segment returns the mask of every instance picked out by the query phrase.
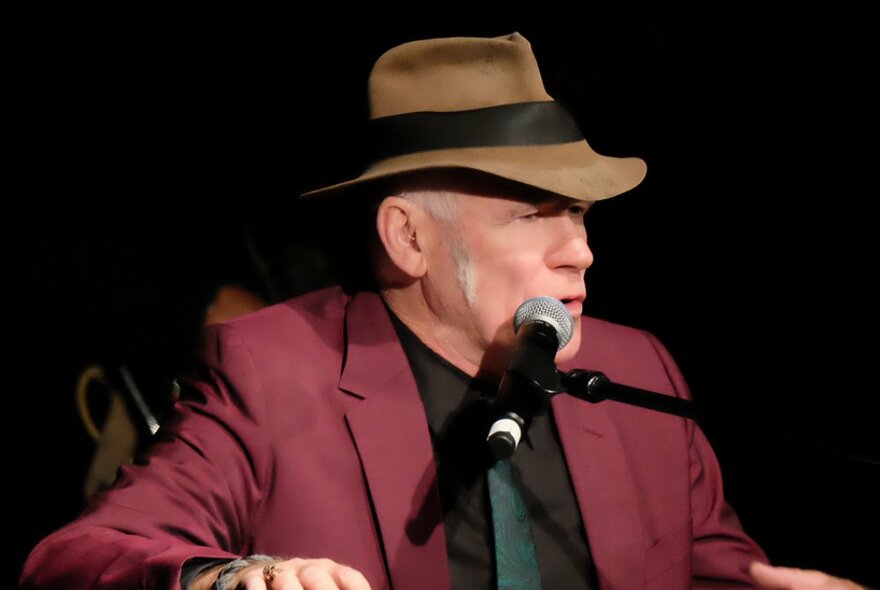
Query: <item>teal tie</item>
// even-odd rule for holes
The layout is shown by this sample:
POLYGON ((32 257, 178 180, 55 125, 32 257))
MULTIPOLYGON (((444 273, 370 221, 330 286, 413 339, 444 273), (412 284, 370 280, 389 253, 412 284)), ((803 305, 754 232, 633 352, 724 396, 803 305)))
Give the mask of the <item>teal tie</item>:
POLYGON ((541 590, 541 585, 536 552, 528 521, 526 506, 513 481, 510 462, 505 459, 497 462, 489 469, 487 476, 492 515, 496 560, 497 588, 507 590, 541 590))

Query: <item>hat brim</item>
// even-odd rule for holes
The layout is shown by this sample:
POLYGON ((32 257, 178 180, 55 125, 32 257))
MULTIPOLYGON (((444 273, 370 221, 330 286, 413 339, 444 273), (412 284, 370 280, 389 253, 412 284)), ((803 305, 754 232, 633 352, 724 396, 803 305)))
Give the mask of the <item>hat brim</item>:
POLYGON ((647 166, 639 157, 619 158, 597 154, 584 140, 565 144, 467 148, 439 150, 409 154, 383 160, 373 165, 357 178, 304 193, 303 198, 339 196, 371 183, 422 170, 451 169, 458 168, 477 171, 578 200, 597 201, 616 196, 637 186, 645 177, 647 166))

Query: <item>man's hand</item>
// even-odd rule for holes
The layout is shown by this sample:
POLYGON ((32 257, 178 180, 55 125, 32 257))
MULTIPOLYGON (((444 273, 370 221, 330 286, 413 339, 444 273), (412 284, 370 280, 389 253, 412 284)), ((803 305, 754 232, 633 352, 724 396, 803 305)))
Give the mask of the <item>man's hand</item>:
POLYGON ((816 570, 804 570, 792 568, 770 566, 759 562, 754 562, 750 565, 749 572, 759 588, 772 589, 811 590, 865 590, 863 587, 849 580, 835 577, 816 570))
POLYGON ((350 567, 339 564, 329 559, 309 559, 295 558, 290 560, 259 564, 243 569, 231 587, 246 590, 369 590, 370 586, 364 576, 358 571, 350 567))
MULTIPOLYGON (((309 559, 296 558, 288 560, 269 562, 259 562, 238 571, 230 582, 229 587, 238 590, 370 590, 369 583, 360 572, 350 567, 339 564, 329 559, 309 559)), ((193 584, 193 588, 208 588, 216 579, 222 565, 208 571, 193 584)))

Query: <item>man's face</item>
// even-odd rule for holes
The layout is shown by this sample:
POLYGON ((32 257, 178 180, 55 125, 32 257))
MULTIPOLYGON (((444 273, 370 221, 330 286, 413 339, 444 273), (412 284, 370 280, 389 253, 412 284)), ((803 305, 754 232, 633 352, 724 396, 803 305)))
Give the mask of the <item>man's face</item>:
POLYGON ((559 197, 548 197, 536 201, 477 195, 457 195, 457 220, 451 224, 438 220, 435 246, 429 253, 425 287, 425 293, 431 305, 447 324, 459 329, 471 351, 488 353, 483 367, 497 374, 513 340, 513 317, 516 310, 525 300, 542 295, 553 297, 565 303, 575 322, 572 340, 557 356, 558 363, 571 359, 579 348, 582 305, 586 295, 583 275, 594 259, 587 243, 583 217, 590 203, 559 197))

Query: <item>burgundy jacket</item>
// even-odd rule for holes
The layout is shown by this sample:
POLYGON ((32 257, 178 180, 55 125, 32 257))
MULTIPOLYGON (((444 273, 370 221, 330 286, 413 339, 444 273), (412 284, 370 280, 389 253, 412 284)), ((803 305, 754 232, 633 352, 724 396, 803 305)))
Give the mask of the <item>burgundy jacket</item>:
MULTIPOLYGON (((114 488, 94 499, 79 519, 42 540, 27 560, 22 576, 23 587, 78 588, 178 588, 182 563, 190 557, 229 557, 254 553, 330 558, 363 571, 373 588, 426 589, 450 587, 432 449, 424 411, 414 378, 383 303, 376 294, 363 293, 350 297, 335 288, 312 293, 208 330, 202 372, 191 380, 196 387, 160 431, 150 452, 136 465, 124 467, 114 488)), ((708 442, 692 421, 612 402, 593 405, 564 394, 553 399, 556 422, 602 589, 751 587, 745 568, 753 559, 766 560, 759 547, 743 532, 735 515, 723 498, 720 470, 708 442)), ((665 348, 649 333, 583 317, 583 348, 569 366, 602 370, 614 381, 680 396, 689 395, 682 376, 665 348)))

